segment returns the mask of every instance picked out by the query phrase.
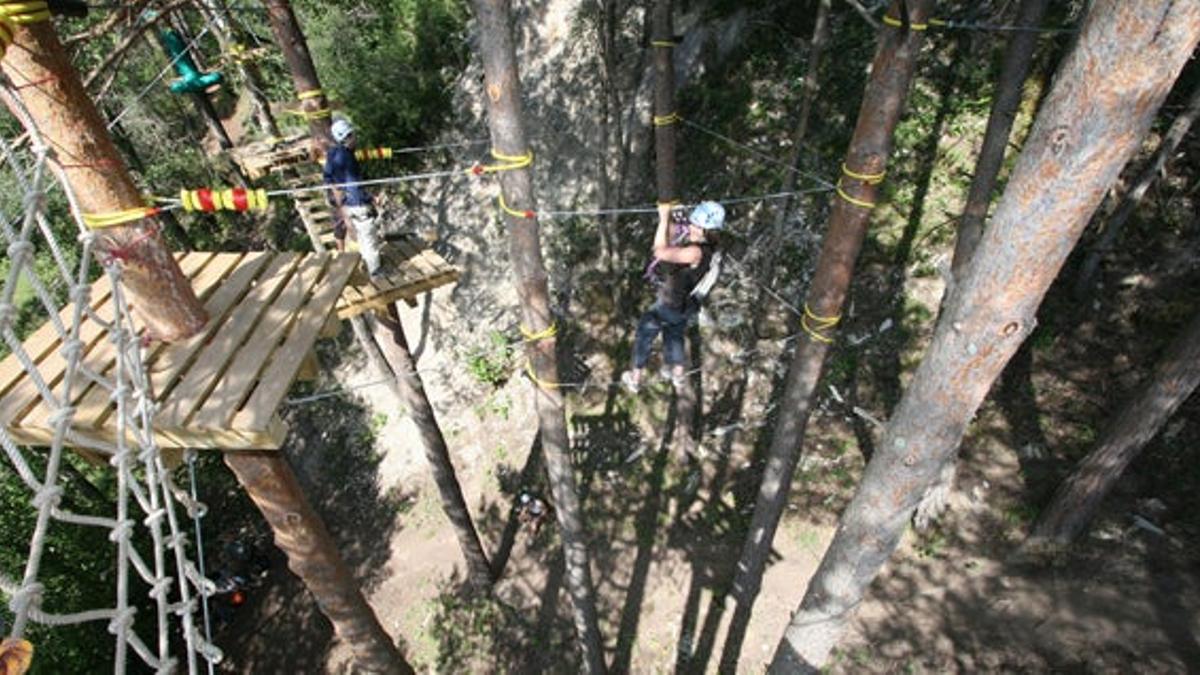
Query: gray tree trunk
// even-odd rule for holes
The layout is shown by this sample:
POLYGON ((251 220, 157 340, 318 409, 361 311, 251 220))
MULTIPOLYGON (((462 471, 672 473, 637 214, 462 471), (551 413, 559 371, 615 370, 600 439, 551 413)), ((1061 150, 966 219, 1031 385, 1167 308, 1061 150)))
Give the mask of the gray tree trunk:
POLYGON ((956 450, 969 423, 997 376, 1034 326, 1037 307, 1105 193, 1146 133, 1156 112, 1200 38, 1200 2, 1098 0, 1085 21, 1075 49, 1064 62, 1005 191, 960 286, 940 317, 931 346, 901 401, 817 571, 775 654, 771 672, 810 672, 825 665, 850 616, 895 548, 922 494, 956 450))
POLYGON ((1031 551, 1068 546, 1084 531, 1095 515, 1100 505, 1125 470, 1176 411, 1200 385, 1200 314, 1198 314, 1176 339, 1160 362, 1151 378, 1125 406, 1097 445, 1062 484, 1035 526, 1024 548, 1031 551))
MULTIPOLYGON (((854 268, 893 143, 893 133, 899 121, 916 68, 916 61, 923 41, 921 32, 886 26, 879 34, 879 44, 865 89, 857 124, 843 163, 860 179, 846 174, 840 182, 840 196, 833 199, 828 228, 805 303, 816 317, 840 317, 854 268)), ((833 335, 834 322, 805 319, 810 330, 799 342, 790 366, 750 528, 738 562, 732 592, 737 605, 723 649, 722 669, 735 669, 777 526, 783 513, 804 436, 814 394, 833 335)), ((893 1, 888 14, 898 17, 902 7, 909 6, 911 23, 923 23, 929 18, 933 0, 893 1)))
MULTIPOLYGON (((560 530, 575 627, 581 648, 584 673, 601 673, 605 671, 602 640, 599 631, 587 542, 569 449, 563 393, 559 388, 555 337, 527 340, 525 351, 536 379, 535 400, 547 469, 560 530)), ((510 0, 472 0, 478 21, 479 47, 485 74, 484 90, 493 149, 507 156, 520 156, 530 151, 525 136, 520 96, 520 86, 514 44, 510 28, 510 0)), ((509 249, 524 327, 532 334, 542 333, 555 322, 550 310, 546 272, 541 251, 538 220, 506 213, 503 221, 509 236, 509 249)), ((531 210, 535 208, 530 170, 524 168, 498 172, 503 200, 514 210, 531 210)))
POLYGON ((425 453, 439 491, 443 508, 454 529, 467 564, 469 582, 476 590, 485 591, 493 585, 494 577, 465 500, 443 435, 411 354, 396 306, 389 306, 387 316, 376 318, 374 331, 376 342, 381 346, 393 378, 390 382, 393 393, 404 403, 420 434, 425 453))

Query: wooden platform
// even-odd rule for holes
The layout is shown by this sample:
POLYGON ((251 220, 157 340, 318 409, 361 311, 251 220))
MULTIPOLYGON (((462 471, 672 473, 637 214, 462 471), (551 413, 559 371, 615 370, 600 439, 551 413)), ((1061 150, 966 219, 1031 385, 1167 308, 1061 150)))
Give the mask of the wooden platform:
MULTIPOLYGON (((365 273, 353 275, 337 305, 337 317, 344 319, 372 310, 384 311, 391 304, 402 300, 413 305, 420 294, 458 280, 460 271, 427 246, 425 241, 413 234, 390 238, 382 250, 382 265, 387 274, 382 278, 368 279, 365 273)), ((299 136, 273 146, 260 143, 238 149, 235 154, 247 173, 260 175, 272 172, 282 174, 284 186, 290 188, 320 185, 323 179, 319 165, 305 162, 307 155, 307 136, 299 136)), ((333 225, 334 217, 323 190, 295 194, 294 204, 307 232, 327 249, 334 248, 333 225)), ((355 242, 348 238, 347 245, 353 251, 355 242)))
POLYGON ((346 287, 337 305, 337 316, 343 319, 371 310, 385 310, 390 305, 402 300, 413 306, 420 294, 458 280, 460 272, 431 249, 425 247, 425 243, 416 235, 404 235, 389 239, 382 249, 381 265, 386 274, 381 278, 367 279, 364 274, 355 276, 346 287))
MULTIPOLYGON (((274 449, 280 447, 286 432, 277 412, 290 386, 304 368, 317 337, 328 322, 340 294, 359 262, 356 254, 240 253, 196 253, 180 254, 180 265, 212 317, 202 334, 176 344, 154 343, 144 351, 154 399, 159 406, 154 425, 157 441, 162 448, 274 449)), ((52 441, 51 410, 41 402, 31 380, 12 355, 0 363, 0 422, 18 444, 45 445, 52 441)), ((76 387, 72 445, 86 446, 88 441, 112 442, 116 435, 115 409, 107 389, 80 381, 76 387)), ((43 378, 56 393, 62 392, 64 363, 56 330, 48 323, 23 343, 43 378)), ((94 320, 81 324, 85 366, 104 377, 110 376, 115 364, 114 349, 104 328, 94 320)), ((114 314, 106 277, 94 284, 92 302, 97 316, 108 321, 114 314)), ((69 323, 73 309, 69 306, 59 315, 69 323)))
POLYGON ((234 148, 230 151, 231 155, 249 178, 256 179, 287 166, 312 164, 309 136, 305 134, 292 135, 274 142, 261 141, 234 148))

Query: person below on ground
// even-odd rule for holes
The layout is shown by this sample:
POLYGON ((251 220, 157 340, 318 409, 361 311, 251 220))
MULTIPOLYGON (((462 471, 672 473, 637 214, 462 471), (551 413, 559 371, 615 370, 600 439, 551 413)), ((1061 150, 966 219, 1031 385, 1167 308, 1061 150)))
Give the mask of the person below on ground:
POLYGON ((549 518, 550 507, 544 500, 526 491, 522 491, 518 500, 518 520, 529 528, 532 538, 537 536, 543 524, 549 518))
POLYGON ((655 339, 661 332, 663 339, 664 376, 678 389, 685 381, 685 361, 684 334, 690 319, 699 312, 701 303, 711 289, 719 272, 721 253, 717 251, 718 233, 724 226, 725 210, 719 203, 708 201, 701 203, 685 215, 682 209, 673 211, 670 205, 659 204, 659 221, 653 244, 654 259, 645 274, 657 288, 655 303, 641 317, 637 327, 633 352, 633 368, 622 375, 622 383, 632 392, 637 392, 655 339))
POLYGON ((327 192, 328 199, 335 212, 334 234, 339 252, 345 249, 345 239, 348 220, 358 242, 364 264, 372 277, 380 275, 380 241, 377 221, 371 196, 358 184, 363 181, 362 173, 354 153, 356 142, 354 129, 348 121, 339 118, 332 123, 331 132, 335 144, 328 151, 324 167, 323 178, 325 185, 330 186, 327 192))

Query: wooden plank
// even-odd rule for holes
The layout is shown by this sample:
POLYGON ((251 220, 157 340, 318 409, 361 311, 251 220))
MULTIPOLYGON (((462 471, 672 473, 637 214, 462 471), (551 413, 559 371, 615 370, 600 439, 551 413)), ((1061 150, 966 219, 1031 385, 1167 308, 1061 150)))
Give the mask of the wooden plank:
POLYGON ((336 313, 331 313, 320 333, 318 338, 326 339, 330 339, 338 337, 341 331, 341 321, 336 313))
MULTIPOLYGON (((314 293, 278 353, 284 356, 291 354, 303 353, 315 342, 317 332, 331 312, 338 296, 357 264, 357 257, 341 255, 334 258, 329 268, 329 272, 314 293)), ((268 429, 276 418, 277 410, 294 379, 294 366, 285 358, 276 358, 265 371, 257 388, 233 420, 233 428, 255 432, 268 429)))
POLYGON ((306 256, 282 293, 273 298, 254 326, 249 336, 234 353, 221 352, 230 363, 220 380, 207 396, 203 406, 198 407, 188 426, 192 428, 227 428, 243 402, 251 392, 261 372, 275 360, 290 363, 289 383, 299 368, 301 360, 311 344, 303 351, 276 353, 279 343, 287 334, 298 312, 304 309, 305 303, 332 257, 324 252, 306 256))
MULTIPOLYGON (((48 321, 22 342, 23 346, 32 361, 36 364, 59 346, 59 335, 57 329, 52 322, 48 321)), ((27 375, 16 353, 10 353, 0 364, 0 397, 27 375)), ((108 302, 111 296, 111 288, 107 276, 103 276, 91 286, 91 306, 95 312, 108 302)), ((73 322, 75 307, 69 304, 58 312, 59 321, 68 329, 73 322)))
MULTIPOLYGON (((0 424, 6 427, 45 425, 51 412, 49 403, 43 401, 32 377, 26 376, 16 384, 4 398, 4 405, 0 412, 0 424)), ((107 330, 96 321, 86 316, 80 326, 79 338, 84 346, 83 363, 90 368, 103 368, 104 354, 112 352, 112 344, 106 340, 107 330)), ((60 398, 67 364, 66 359, 56 345, 36 367, 45 384, 60 398)), ((203 254, 184 258, 179 262, 185 276, 191 276, 206 268, 212 254, 203 254)), ((105 321, 111 321, 115 312, 111 296, 96 309, 96 315, 105 321)), ((81 379, 77 380, 79 388, 72 393, 76 396, 84 394, 91 382, 81 379)), ((108 276, 103 276, 94 283, 110 286, 108 276)))
POLYGON ((287 286, 300 259, 297 255, 279 254, 269 263, 265 272, 208 343, 180 383, 162 403, 156 420, 167 427, 182 427, 188 419, 208 398, 208 394, 219 381, 240 346, 277 295, 287 286))
POLYGON ((457 279, 457 273, 447 273, 384 293, 380 293, 353 305, 339 306, 338 311, 339 318, 344 319, 372 310, 384 310, 391 304, 397 301, 416 297, 421 293, 452 283, 457 279))
MULTIPOLYGON (((264 254, 246 254, 214 254, 214 259, 205 269, 204 278, 196 278, 198 296, 205 299, 205 308, 210 317, 209 322, 200 333, 182 342, 169 344, 157 344, 146 354, 145 363, 156 400, 160 400, 170 381, 179 368, 172 370, 171 366, 176 355, 192 346, 203 342, 213 331, 228 307, 233 301, 229 297, 238 285, 237 272, 230 273, 238 265, 252 268, 262 263, 255 261, 264 254)), ((104 424, 104 419, 115 412, 110 400, 109 392, 102 387, 93 387, 76 404, 76 427, 98 427, 104 424)), ((249 279, 245 279, 243 287, 249 285, 249 279)))

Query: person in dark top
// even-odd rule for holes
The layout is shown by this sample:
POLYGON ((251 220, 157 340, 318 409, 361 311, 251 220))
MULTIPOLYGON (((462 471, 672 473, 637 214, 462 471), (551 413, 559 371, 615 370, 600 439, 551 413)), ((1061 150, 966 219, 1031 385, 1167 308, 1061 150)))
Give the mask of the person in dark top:
POLYGON ((677 389, 685 382, 684 334, 690 318, 699 312, 700 304, 715 282, 720 266, 721 254, 717 249, 718 232, 724 227, 725 209, 717 202, 705 201, 685 215, 681 212, 673 213, 669 205, 659 205, 659 222, 653 245, 654 259, 647 271, 647 277, 657 286, 655 303, 640 318, 636 333, 633 354, 633 368, 622 375, 621 381, 628 390, 637 393, 655 339, 661 333, 663 337, 664 374, 677 389))
POLYGON ((354 153, 356 142, 354 130, 349 122, 339 118, 332 123, 331 133, 335 144, 328 151, 324 165, 323 180, 330 188, 327 196, 335 211, 334 232, 338 250, 344 250, 347 221, 353 229, 360 248, 361 255, 369 274, 373 277, 381 273, 380 264, 380 245, 377 222, 371 197, 359 184, 363 181, 362 173, 354 153))

